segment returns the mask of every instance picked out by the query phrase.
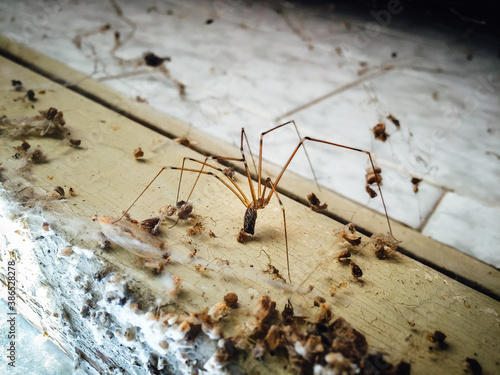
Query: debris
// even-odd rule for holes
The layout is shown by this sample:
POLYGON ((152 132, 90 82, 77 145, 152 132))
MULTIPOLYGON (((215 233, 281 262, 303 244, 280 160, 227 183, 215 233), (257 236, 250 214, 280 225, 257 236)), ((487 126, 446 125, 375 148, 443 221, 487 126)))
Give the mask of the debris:
POLYGON ((21 81, 19 80, 14 80, 16 79, 12 80, 11 79, 11 83, 15 90, 17 91, 21 91, 23 87, 23 85, 21 81))
POLYGON ((144 266, 149 269, 153 270, 157 273, 161 273, 166 265, 170 263, 171 261, 169 257, 168 257, 164 259, 148 259, 144 261, 144 266))
POLYGON ((345 262, 350 261, 351 254, 350 249, 343 249, 337 256, 337 260, 340 262, 345 262))
POLYGON ((243 230, 245 229, 240 229, 240 231, 237 236, 237 241, 241 243, 245 243, 246 239, 248 236, 248 234, 243 230))
POLYGON ((224 300, 227 306, 231 308, 235 308, 237 305, 238 301, 238 297, 236 293, 234 293, 230 292, 224 296, 224 300))
POLYGON ((442 332, 438 330, 437 330, 433 333, 428 335, 428 339, 433 343, 436 343, 442 346, 447 336, 442 332))
POLYGON ((235 177, 235 171, 233 167, 226 167, 222 172, 223 174, 229 178, 234 181, 235 177))
POLYGON ((352 223, 348 223, 341 229, 337 231, 336 231, 335 235, 340 239, 342 239, 354 246, 356 246, 360 245, 361 241, 361 236, 358 236, 356 232, 355 225, 352 223))
POLYGON ((366 184, 365 189, 371 198, 375 198, 378 194, 377 193, 374 189, 372 189, 370 185, 374 185, 376 184, 378 188, 382 183, 381 169, 380 167, 377 167, 373 168, 368 168, 367 167, 365 176, 366 182, 366 184))
POLYGON ((422 180, 421 178, 412 177, 411 182, 414 185, 413 188, 414 193, 417 194, 419 190, 419 185, 422 180))
POLYGON ((323 205, 314 193, 310 193, 312 194, 307 195, 307 200, 308 198, 310 208, 314 211, 317 212, 323 211, 327 209, 329 207, 328 206, 325 202, 323 205))
POLYGON ((382 183, 381 168, 379 167, 371 168, 371 167, 366 169, 366 173, 365 176, 367 185, 371 185, 377 183, 381 185, 382 183))
POLYGON ((34 91, 30 89, 31 90, 28 90, 26 94, 28 99, 33 102, 37 101, 37 97, 36 99, 34 91))
POLYGON ((153 218, 146 219, 140 222, 139 227, 147 231, 156 237, 159 233, 159 228, 161 224, 162 220, 160 217, 151 217, 153 218))
POLYGON ((363 276, 363 272, 361 268, 356 264, 352 261, 351 260, 350 265, 352 274, 355 278, 359 278, 363 276))
POLYGON ((200 234, 204 229, 204 227, 202 223, 201 222, 197 222, 192 226, 188 228, 187 233, 188 236, 194 236, 200 234))
POLYGON ((482 375, 482 368, 478 361, 472 358, 466 358, 464 362, 463 361, 463 366, 465 370, 473 375, 482 375))
POLYGON ((140 158, 144 156, 144 153, 141 147, 134 149, 133 154, 136 159, 140 158))
POLYGON ((60 186, 56 186, 54 189, 55 192, 57 193, 62 197, 66 196, 65 195, 65 193, 64 189, 60 186))
POLYGON ((375 250, 375 254, 379 259, 383 259, 389 257, 395 253, 397 249, 398 245, 400 241, 397 241, 392 235, 388 234, 376 233, 378 234, 373 234, 370 238, 371 243, 372 243, 375 250))
POLYGON ((387 119, 391 121, 397 128, 400 128, 400 123, 398 119, 396 118, 391 114, 390 113, 388 117, 387 115, 387 119))
POLYGON ((172 58, 168 57, 162 57, 164 58, 159 57, 153 53, 151 52, 146 52, 143 57, 146 64, 146 65, 154 67, 158 67, 162 65, 164 61, 170 62, 172 58))
POLYGON ((81 140, 75 139, 69 139, 70 145, 75 147, 79 147, 81 144, 81 140))
POLYGON ((374 134, 375 138, 375 139, 385 142, 389 136, 390 135, 386 133, 385 128, 385 124, 383 123, 379 123, 373 127, 372 130, 374 134))
POLYGON ((33 136, 60 138, 67 138, 69 134, 66 131, 63 113, 52 107, 46 110, 40 110, 38 115, 11 119, 6 117, 0 118, 0 133, 10 138, 19 138, 33 136))
POLYGON ((377 197, 378 193, 374 190, 367 184, 365 187, 366 192, 368 193, 371 198, 373 198, 377 197))
POLYGON ((182 138, 175 138, 174 141, 182 145, 183 146, 191 148, 199 142, 195 141, 192 141, 185 137, 180 137, 182 138))

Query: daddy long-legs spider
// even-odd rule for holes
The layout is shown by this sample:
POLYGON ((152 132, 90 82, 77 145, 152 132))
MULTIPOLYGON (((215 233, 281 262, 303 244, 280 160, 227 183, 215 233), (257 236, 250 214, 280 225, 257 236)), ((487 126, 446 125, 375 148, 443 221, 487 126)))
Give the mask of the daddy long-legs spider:
MULTIPOLYGON (((238 236, 238 241, 243 242, 246 236, 254 234, 258 210, 266 208, 274 196, 277 200, 282 211, 288 278, 291 283, 288 237, 285 208, 280 198, 277 188, 285 172, 301 147, 304 149, 310 165, 312 167, 304 145, 306 141, 318 143, 366 154, 369 162, 368 174, 372 177, 368 183, 376 186, 381 199, 388 225, 390 235, 392 238, 392 232, 381 188, 380 168, 375 167, 371 153, 368 151, 323 140, 309 137, 301 137, 294 121, 289 121, 261 133, 260 138, 258 161, 258 165, 256 166, 244 128, 241 131, 240 148, 241 158, 217 156, 206 157, 203 161, 188 157, 184 157, 181 167, 165 166, 159 171, 127 209, 119 220, 123 218, 162 173, 168 169, 181 171, 176 200, 178 208, 187 205, 193 193, 201 175, 205 175, 214 177, 233 193, 242 203, 246 208, 243 220, 243 226, 238 236), (264 141, 264 137, 268 134, 287 125, 293 125, 300 139, 297 145, 274 181, 268 176, 265 180, 262 175, 262 160, 264 141), (249 193, 245 194, 243 190, 227 171, 217 166, 211 164, 211 160, 218 161, 237 162, 243 164, 245 177, 248 183, 249 193), (198 174, 186 200, 179 202, 179 196, 184 171, 198 174), (254 180, 246 159, 244 148, 245 142, 248 147, 256 175, 254 180), (196 163, 199 167, 187 167, 186 162, 196 163)), ((372 191, 371 196, 375 196, 372 191)))

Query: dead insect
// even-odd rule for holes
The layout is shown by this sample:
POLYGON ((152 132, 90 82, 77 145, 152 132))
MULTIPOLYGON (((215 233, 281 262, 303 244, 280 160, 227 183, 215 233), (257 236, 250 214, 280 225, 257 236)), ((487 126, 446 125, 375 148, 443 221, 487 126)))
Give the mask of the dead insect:
POLYGON ((75 147, 79 147, 81 144, 81 140, 75 139, 69 139, 70 145, 75 147))
POLYGON ((482 368, 478 361, 472 358, 466 358, 464 362, 463 361, 463 366, 466 371, 471 373, 473 375, 482 375, 482 368))
POLYGON ((350 261, 351 254, 350 249, 343 249, 337 256, 337 260, 340 262, 345 262, 350 261))
POLYGON ((29 100, 33 102, 37 101, 37 98, 35 96, 35 92, 32 90, 28 90, 26 94, 26 95, 29 100))
POLYGON ((369 194, 370 198, 374 198, 378 195, 376 191, 374 190, 367 184, 365 187, 366 192, 369 194))
POLYGON ((162 221, 160 217, 155 217, 147 219, 146 219, 140 222, 139 227, 147 231, 153 235, 155 235, 155 236, 159 234, 159 226, 161 225, 161 221, 162 221))
POLYGON ((163 64, 164 61, 170 62, 172 58, 168 57, 159 57, 153 53, 151 52, 146 52, 143 57, 146 64, 147 65, 153 67, 158 67, 163 64))
POLYGON ((350 264, 352 275, 356 278, 362 277, 363 276, 363 272, 361 268, 356 264, 352 261, 351 260, 350 264))
POLYGON ((13 79, 12 81, 11 79, 11 83, 15 90, 17 91, 21 91, 23 87, 22 81, 13 79))
POLYGON ((412 177, 411 182, 414 185, 413 188, 414 193, 417 194, 419 190, 419 185, 422 180, 421 178, 412 177))
POLYGON ((62 197, 66 196, 65 195, 65 192, 63 188, 60 186, 58 186, 54 188, 54 191, 57 193, 62 197))
POLYGON ((329 207, 328 206, 325 202, 323 205, 314 193, 310 193, 312 194, 307 195, 307 200, 308 198, 310 208, 314 211, 317 212, 323 211, 327 209, 329 207))
POLYGON ((444 342, 447 336, 442 332, 438 330, 437 330, 433 333, 428 335, 428 339, 433 343, 436 343, 440 345, 444 345, 444 342))
POLYGON ((366 183, 369 185, 376 184, 374 183, 382 184, 381 168, 377 167, 378 168, 367 168, 365 176, 366 180, 366 183))
POLYGON ((139 158, 143 157, 144 155, 144 153, 141 147, 134 149, 133 154, 134 158, 138 159, 139 158))
POLYGON ((396 252, 398 245, 400 241, 395 240, 391 234, 386 234, 378 233, 373 235, 369 238, 375 250, 375 254, 379 259, 383 259, 389 257, 396 252))
POLYGON ((374 134, 375 138, 375 139, 385 142, 389 136, 386 132, 385 129, 385 124, 383 123, 379 123, 373 127, 372 130, 374 134))
MULTIPOLYGON (((377 193, 374 189, 372 189, 370 185, 372 185, 376 184, 378 188, 379 192, 380 191, 380 187, 382 184, 381 168, 377 167, 373 168, 368 168, 367 167, 365 176, 366 182, 366 184, 365 189, 371 198, 375 198, 378 194, 377 193)), ((386 215, 387 220, 388 222, 388 218, 386 215)), ((383 198, 381 197, 381 198, 383 202, 383 198)))
POLYGON ((338 230, 335 234, 338 238, 342 239, 354 246, 356 246, 360 245, 361 241, 361 236, 358 236, 356 230, 355 225, 352 223, 347 223, 342 229, 338 230))
POLYGON ((400 128, 400 123, 398 119, 396 118, 391 114, 388 117, 387 115, 387 119, 391 121, 397 128, 400 128))

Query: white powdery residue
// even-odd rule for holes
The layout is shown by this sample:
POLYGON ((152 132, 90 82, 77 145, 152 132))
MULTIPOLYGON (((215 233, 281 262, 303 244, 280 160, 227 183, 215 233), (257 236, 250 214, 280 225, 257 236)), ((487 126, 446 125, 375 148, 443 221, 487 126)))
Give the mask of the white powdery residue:
POLYGON ((72 248, 73 252, 79 255, 83 255, 87 258, 89 259, 94 257, 95 255, 93 251, 88 249, 77 247, 79 246, 74 246, 70 248, 72 248))
POLYGON ((305 358, 307 357, 307 350, 303 343, 299 341, 296 341, 294 347, 296 353, 305 358))
POLYGON ((100 327, 97 323, 91 322, 88 326, 93 334, 94 340, 96 344, 101 346, 105 343, 106 337, 106 333, 107 329, 104 329, 100 327))
POLYGON ((214 353, 207 361, 204 366, 204 367, 206 371, 201 372, 207 375, 212 375, 227 374, 227 371, 223 370, 224 364, 221 363, 217 361, 217 353, 214 353))
POLYGON ((494 315, 496 317, 498 317, 499 316, 497 312, 494 309, 490 308, 485 308, 484 307, 483 312, 494 315))

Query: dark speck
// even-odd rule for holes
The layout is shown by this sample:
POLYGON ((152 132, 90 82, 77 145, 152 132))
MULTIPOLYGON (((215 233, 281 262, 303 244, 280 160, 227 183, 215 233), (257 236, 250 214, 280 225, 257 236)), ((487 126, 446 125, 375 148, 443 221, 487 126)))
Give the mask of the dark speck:
POLYGON ((157 67, 161 65, 162 65, 164 61, 171 61, 170 57, 163 57, 165 58, 159 57, 151 52, 149 52, 144 55, 144 58, 145 62, 148 66, 157 67))
POLYGON ((36 101, 37 99, 35 98, 35 94, 33 90, 28 90, 27 92, 27 96, 30 101, 36 101))
POLYGON ((206 22, 207 25, 212 24, 214 22, 213 19, 207 19, 206 22))

